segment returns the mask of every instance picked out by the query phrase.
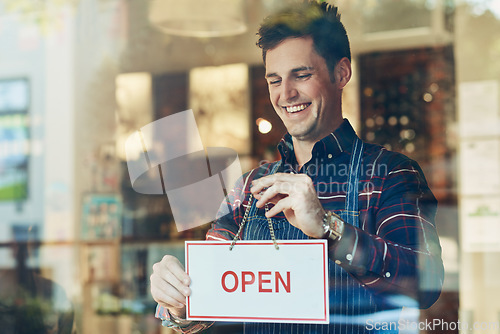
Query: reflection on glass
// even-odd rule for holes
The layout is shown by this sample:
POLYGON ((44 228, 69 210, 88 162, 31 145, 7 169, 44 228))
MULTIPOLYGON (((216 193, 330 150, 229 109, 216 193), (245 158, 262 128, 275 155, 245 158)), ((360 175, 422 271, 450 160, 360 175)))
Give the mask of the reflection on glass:
POLYGON ((71 333, 74 320, 74 312, 66 293, 62 286, 50 278, 55 268, 41 266, 39 259, 39 249, 40 243, 35 241, 39 230, 31 226, 18 225, 14 227, 15 242, 11 243, 11 255, 15 263, 14 267, 5 267, 0 270, 0 322, 3 333, 29 334, 34 333, 71 333))
POLYGON ((435 0, 364 0, 360 2, 363 3, 364 29, 364 33, 370 33, 406 29, 425 27, 429 27, 431 23, 431 11, 435 6, 435 0), (401 20, 402 16, 406 19, 401 20))

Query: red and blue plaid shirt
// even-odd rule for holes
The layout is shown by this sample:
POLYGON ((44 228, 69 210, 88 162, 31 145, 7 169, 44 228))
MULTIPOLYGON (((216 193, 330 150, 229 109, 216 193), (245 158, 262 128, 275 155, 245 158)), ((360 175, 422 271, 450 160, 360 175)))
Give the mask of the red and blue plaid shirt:
MULTIPOLYGON (((330 245, 329 252, 330 259, 346 271, 364 287, 376 295, 396 295, 408 296, 422 308, 428 307, 436 301, 440 293, 444 275, 440 245, 434 222, 437 206, 437 202, 429 188, 422 171, 416 162, 401 154, 389 151, 377 145, 365 144, 362 160, 359 187, 358 205, 359 211, 359 227, 346 224, 341 240, 330 245)), ((295 157, 291 136, 287 133, 278 146, 282 159, 278 172, 291 173, 305 173, 310 176, 316 188, 319 199, 325 210, 341 213, 345 206, 350 160, 354 142, 357 137, 349 122, 345 120, 339 128, 314 145, 311 160, 299 169, 295 157)), ((265 163, 243 176, 224 204, 232 207, 232 214, 217 218, 207 234, 207 240, 232 240, 237 233, 250 193, 251 180, 267 175, 276 163, 265 163)), ((188 328, 182 332, 193 333, 200 329, 188 328)), ((162 308, 158 308, 157 316, 161 318, 162 308)), ((277 219, 285 217, 281 214, 277 219)))

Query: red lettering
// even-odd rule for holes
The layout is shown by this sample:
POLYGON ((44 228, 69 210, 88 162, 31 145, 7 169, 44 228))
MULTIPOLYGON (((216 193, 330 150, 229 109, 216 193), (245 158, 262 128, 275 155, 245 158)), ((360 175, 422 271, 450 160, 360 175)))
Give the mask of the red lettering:
POLYGON ((245 292, 246 288, 246 285, 250 285, 254 283, 255 281, 255 276, 253 272, 245 271, 243 271, 242 274, 242 292, 245 292), (247 281, 246 276, 250 276, 251 277, 249 281, 248 279, 247 281))
MULTIPOLYGON (((258 279, 258 293, 267 293, 274 292, 279 293, 281 285, 285 292, 290 293, 291 291, 291 276, 290 272, 286 272, 286 281, 279 272, 274 272, 275 292, 272 288, 272 276, 273 272, 269 271, 257 271, 258 279)), ((223 290, 229 293, 235 292, 239 287, 239 279, 237 274, 233 271, 227 271, 222 274, 221 283, 223 290), (227 276, 232 276, 234 280, 233 286, 228 288, 227 280, 227 276)), ((248 286, 254 284, 256 279, 256 274, 250 271, 241 271, 241 291, 246 292, 248 286)))
POLYGON ((226 271, 222 276, 221 282, 222 284, 223 289, 227 292, 231 293, 235 291, 238 287, 238 278, 236 273, 232 271, 226 271), (231 275, 233 276, 235 281, 234 283, 234 287, 231 289, 227 288, 226 283, 225 283, 227 275, 231 275))
POLYGON ((279 292, 279 284, 280 280, 283 287, 287 293, 290 293, 291 289, 290 272, 287 272, 287 281, 286 285, 282 277, 279 272, 275 272, 275 286, 276 292, 279 292))
POLYGON ((263 276, 266 275, 271 275, 271 272, 269 271, 265 271, 267 272, 258 272, 259 286, 259 292, 272 292, 272 288, 264 289, 262 286, 263 283, 271 283, 271 280, 269 279, 263 279, 263 276))

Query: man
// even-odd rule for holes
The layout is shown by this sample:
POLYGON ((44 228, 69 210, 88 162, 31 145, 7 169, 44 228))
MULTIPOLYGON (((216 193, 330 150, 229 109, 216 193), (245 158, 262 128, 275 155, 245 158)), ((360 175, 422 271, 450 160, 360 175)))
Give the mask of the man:
MULTIPOLYGON (((384 333, 398 332, 399 312, 403 306, 426 308, 433 304, 440 294, 443 278, 441 251, 434 223, 436 202, 417 163, 400 154, 387 151, 382 147, 361 142, 347 120, 342 119, 342 91, 351 78, 351 59, 348 39, 336 7, 312 2, 289 8, 266 19, 260 28, 258 45, 262 48, 271 103, 288 130, 278 147, 282 160, 263 165, 244 175, 227 200, 233 205, 233 212, 216 220, 207 236, 207 240, 230 240, 237 236, 243 239, 272 239, 272 234, 278 239, 324 238, 328 240, 329 248, 330 294, 330 325, 291 324, 245 324, 246 333, 357 333, 372 332, 374 321, 385 321, 384 333), (239 231, 244 215, 247 224, 239 231), (272 222, 273 234, 269 227, 268 218, 272 222)), ((163 319, 165 324, 185 333, 191 333, 206 328, 210 324, 185 321, 185 297, 190 294, 189 279, 178 260, 166 255, 162 261, 153 266, 151 293, 159 305, 157 316, 163 319)))

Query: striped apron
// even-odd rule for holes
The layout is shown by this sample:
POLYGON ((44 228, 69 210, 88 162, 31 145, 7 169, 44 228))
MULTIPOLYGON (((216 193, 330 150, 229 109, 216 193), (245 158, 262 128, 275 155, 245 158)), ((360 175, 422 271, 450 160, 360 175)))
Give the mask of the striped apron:
MULTIPOLYGON (((327 333, 346 334, 377 333, 377 330, 368 330, 366 325, 368 319, 381 319, 377 315, 377 306, 375 298, 372 293, 363 287, 343 269, 333 261, 329 259, 330 293, 330 323, 326 325, 316 324, 259 323, 245 323, 245 333, 266 333, 327 333)), ((359 215, 358 202, 361 161, 363 150, 363 142, 358 139, 354 142, 354 147, 350 162, 348 181, 348 187, 344 210, 337 212, 346 223, 359 227, 359 215)), ((271 240, 267 219, 255 206, 256 201, 253 201, 243 235, 243 239, 250 240, 271 240)), ((276 239, 287 240, 308 239, 307 235, 292 225, 285 219, 278 219, 272 218, 276 239)), ((271 170, 271 174, 277 172, 282 163, 278 162, 271 170)), ((397 331, 390 331, 384 330, 383 333, 397 333, 397 331)), ((397 315, 389 317, 397 320, 400 309, 397 315)), ((296 306, 300 308, 301 304, 296 306)))

